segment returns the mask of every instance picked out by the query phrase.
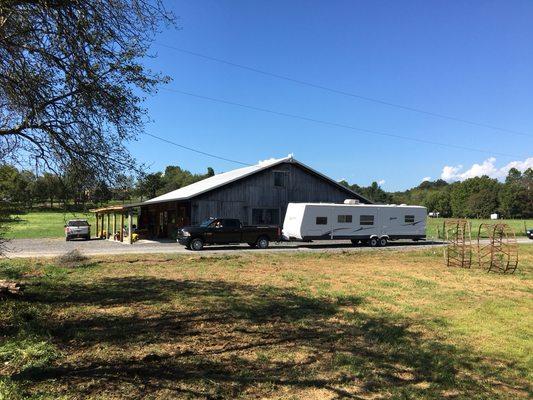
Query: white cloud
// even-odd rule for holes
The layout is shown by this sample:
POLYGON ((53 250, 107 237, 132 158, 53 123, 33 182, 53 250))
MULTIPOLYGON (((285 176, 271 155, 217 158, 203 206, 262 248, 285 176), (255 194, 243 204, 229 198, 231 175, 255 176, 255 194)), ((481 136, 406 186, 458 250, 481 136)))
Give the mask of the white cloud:
POLYGON ((383 179, 382 179, 378 181, 378 185, 382 186, 386 181, 383 179))
POLYGON ((431 177, 429 176, 427 176, 423 178, 422 181, 422 182, 431 181, 431 177))
POLYGON ((511 168, 515 168, 520 171, 524 171, 529 168, 533 168, 533 156, 522 161, 513 161, 501 167, 495 166, 496 158, 491 157, 479 164, 476 163, 466 170, 463 170, 463 165, 451 166, 445 166, 442 171, 441 178, 446 181, 460 181, 477 176, 478 177, 484 175, 497 179, 503 179, 507 176, 508 172, 511 168))

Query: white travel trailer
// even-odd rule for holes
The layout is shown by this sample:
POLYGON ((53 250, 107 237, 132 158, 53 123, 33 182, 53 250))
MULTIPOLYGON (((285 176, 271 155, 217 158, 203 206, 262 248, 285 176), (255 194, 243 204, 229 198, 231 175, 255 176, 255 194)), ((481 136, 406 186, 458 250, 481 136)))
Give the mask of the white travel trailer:
POLYGON ((351 240, 353 244, 364 243, 373 246, 385 246, 389 240, 403 239, 422 240, 426 239, 426 222, 427 210, 423 206, 358 204, 346 199, 345 204, 321 203, 289 203, 283 226, 283 236, 286 240, 309 241, 313 240, 344 239, 351 240))

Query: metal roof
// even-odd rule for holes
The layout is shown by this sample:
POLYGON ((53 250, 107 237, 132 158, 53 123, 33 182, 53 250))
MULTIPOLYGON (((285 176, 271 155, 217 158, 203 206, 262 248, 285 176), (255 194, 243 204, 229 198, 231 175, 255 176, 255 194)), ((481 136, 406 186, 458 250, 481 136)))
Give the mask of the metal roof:
POLYGON ((298 161, 290 155, 286 157, 278 159, 271 159, 259 162, 258 164, 241 168, 218 174, 170 192, 135 205, 146 205, 165 202, 169 201, 184 200, 190 199, 197 196, 246 177, 274 166, 288 162, 297 164, 306 169, 338 186, 358 199, 371 203, 369 200, 347 188, 336 181, 328 177, 298 161))

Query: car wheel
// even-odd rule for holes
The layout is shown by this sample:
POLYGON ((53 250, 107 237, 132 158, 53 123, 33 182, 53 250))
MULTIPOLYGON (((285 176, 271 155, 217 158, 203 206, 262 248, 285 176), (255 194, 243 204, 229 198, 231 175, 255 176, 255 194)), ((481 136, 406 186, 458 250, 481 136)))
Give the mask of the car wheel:
POLYGON ((199 251, 203 249, 204 244, 201 238, 196 238, 192 240, 190 244, 191 249, 195 251, 199 251))
POLYGON ((373 247, 377 247, 379 243, 378 239, 376 238, 371 238, 369 241, 370 246, 373 247))
POLYGON ((379 239, 379 246, 381 247, 383 247, 387 246, 388 242, 387 238, 383 237, 379 239))
POLYGON ((268 248, 269 244, 269 242, 268 238, 264 237, 261 237, 257 240, 256 245, 257 247, 261 249, 265 249, 268 248))

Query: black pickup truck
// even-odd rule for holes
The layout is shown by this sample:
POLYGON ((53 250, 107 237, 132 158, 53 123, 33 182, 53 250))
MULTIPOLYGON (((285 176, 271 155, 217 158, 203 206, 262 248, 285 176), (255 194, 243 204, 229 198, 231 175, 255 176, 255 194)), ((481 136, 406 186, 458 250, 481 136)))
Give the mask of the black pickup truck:
POLYGON ((205 244, 230 244, 247 243, 252 247, 256 247, 262 249, 266 249, 271 241, 278 241, 281 236, 281 228, 278 226, 243 226, 239 219, 210 218, 195 226, 184 227, 178 231, 177 241, 188 248, 196 251, 202 250, 205 244))

